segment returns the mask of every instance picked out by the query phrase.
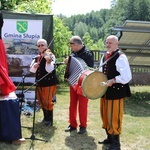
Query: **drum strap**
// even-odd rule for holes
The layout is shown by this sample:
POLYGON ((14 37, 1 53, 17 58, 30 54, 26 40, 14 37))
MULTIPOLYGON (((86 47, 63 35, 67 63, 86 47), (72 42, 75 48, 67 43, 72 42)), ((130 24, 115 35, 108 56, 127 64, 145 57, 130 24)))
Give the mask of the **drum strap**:
POLYGON ((117 55, 117 51, 115 54, 110 57, 108 58, 110 59, 108 59, 104 62, 101 64, 102 65, 98 67, 101 68, 103 66, 109 61, 113 58, 115 58, 113 57, 117 55))

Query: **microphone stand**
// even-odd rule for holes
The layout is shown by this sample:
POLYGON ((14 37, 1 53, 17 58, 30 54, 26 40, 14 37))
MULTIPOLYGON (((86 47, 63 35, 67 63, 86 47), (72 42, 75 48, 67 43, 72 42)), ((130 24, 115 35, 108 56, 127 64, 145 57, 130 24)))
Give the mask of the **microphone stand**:
POLYGON ((20 113, 19 111, 21 117, 22 105, 22 103, 25 102, 24 97, 24 92, 23 94, 24 88, 25 75, 22 76, 22 81, 19 83, 17 87, 21 84, 22 84, 21 93, 16 94, 19 100, 20 104, 20 113))
MULTIPOLYGON (((24 97, 24 91, 23 93, 24 89, 24 85, 25 81, 24 83, 25 79, 25 75, 22 76, 22 82, 21 80, 22 85, 21 92, 22 93, 16 94, 19 99, 20 105, 20 115, 21 117, 22 107, 22 103, 25 102, 24 97)), ((25 128, 29 128, 31 127, 20 126, 25 128)), ((19 86, 19 85, 18 84, 18 86, 19 86)))
MULTIPOLYGON (((34 108, 33 121, 32 134, 30 137, 31 138, 24 138, 27 139, 31 139, 32 141, 33 142, 35 140, 43 141, 48 142, 48 140, 40 139, 35 137, 34 131, 35 125, 35 116, 36 102, 36 93, 35 95, 34 104, 34 108)), ((48 73, 38 80, 33 83, 30 87, 26 89, 23 93, 26 93, 29 89, 35 85, 37 86, 37 83, 41 81, 43 79, 50 73, 52 72, 48 72, 48 73)), ((30 149, 34 144, 32 143, 30 149)), ((35 90, 36 92, 36 89, 35 90)))
MULTIPOLYGON (((22 84, 21 92, 17 94, 16 94, 19 100, 20 104, 20 113, 19 111, 21 117, 22 107, 23 106, 22 103, 25 102, 24 95, 24 90, 25 76, 27 75, 23 75, 22 78, 21 82, 19 83, 17 87, 21 84, 22 84)), ((27 128, 32 128, 30 127, 22 126, 20 127, 27 128)))
MULTIPOLYGON (((36 93, 35 95, 34 104, 34 108, 33 121, 32 134, 30 137, 31 138, 24 138, 27 139, 31 139, 33 143, 34 140, 38 140, 48 142, 48 140, 40 139, 36 138, 34 133, 35 123, 35 115, 36 101, 36 93)), ((48 73, 38 80, 34 82, 31 86, 24 91, 23 94, 25 93, 31 88, 32 88, 35 84, 37 88, 37 83, 38 83, 43 79, 49 74, 52 72, 48 72, 48 73)), ((61 62, 62 63, 57 63, 59 64, 56 63, 55 69, 56 67, 57 66, 58 66, 62 64, 65 64, 61 62)), ((30 148, 34 145, 32 142, 30 148)), ((36 92, 36 89, 35 90, 36 92)))

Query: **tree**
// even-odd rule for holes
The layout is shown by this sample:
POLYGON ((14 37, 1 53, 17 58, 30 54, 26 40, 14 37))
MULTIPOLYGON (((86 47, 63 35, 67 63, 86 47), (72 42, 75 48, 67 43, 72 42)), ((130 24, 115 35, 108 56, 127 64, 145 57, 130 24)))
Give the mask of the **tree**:
POLYGON ((11 10, 16 12, 20 12, 35 13, 39 13, 50 14, 52 12, 51 5, 53 1, 54 0, 31 0, 33 1, 29 0, 1 0, 1 9, 4 10, 11 10))
POLYGON ((20 2, 20 5, 16 5, 15 10, 15 11, 20 12, 25 11, 23 12, 32 13, 37 13, 50 14, 52 11, 51 7, 52 3, 52 0, 31 0, 33 1, 29 1, 25 3, 24 1, 20 2))
POLYGON ((80 36, 82 38, 84 35, 88 30, 88 28, 86 24, 82 22, 78 22, 80 23, 76 23, 75 25, 73 34, 76 35, 80 36))
POLYGON ((69 46, 69 40, 71 37, 72 36, 71 31, 70 32, 68 27, 63 25, 62 20, 56 17, 54 17, 54 35, 53 33, 54 37, 54 51, 57 58, 61 58, 58 60, 62 61, 64 58, 62 57, 66 57, 69 56, 70 52, 69 49, 70 51, 69 46))
POLYGON ((94 40, 95 42, 99 39, 97 29, 94 27, 93 27, 89 29, 89 33, 92 38, 93 36, 92 40, 93 38, 93 42, 94 40))
MULTIPOLYGON (((70 39, 72 35, 71 32, 70 32, 68 27, 63 25, 62 20, 56 17, 54 17, 54 50, 57 61, 58 62, 64 62, 64 59, 69 56, 70 53, 69 40, 70 39)), ((58 79, 60 83, 64 82, 64 74, 65 66, 63 65, 64 66, 59 66, 57 69, 57 74, 59 74, 58 79)))
POLYGON ((146 0, 141 0, 136 3, 137 13, 138 20, 145 21, 149 20, 150 18, 150 1, 146 0))
POLYGON ((28 0, 1 0, 1 9, 4 10, 13 10, 17 4, 18 6, 20 2, 25 2, 28 0))
POLYGON ((94 48, 93 47, 94 42, 93 41, 91 38, 90 34, 87 32, 86 32, 83 37, 82 39, 84 44, 90 49, 94 48))
POLYGON ((97 43, 97 45, 100 50, 104 50, 105 49, 104 42, 102 39, 99 39, 97 43))

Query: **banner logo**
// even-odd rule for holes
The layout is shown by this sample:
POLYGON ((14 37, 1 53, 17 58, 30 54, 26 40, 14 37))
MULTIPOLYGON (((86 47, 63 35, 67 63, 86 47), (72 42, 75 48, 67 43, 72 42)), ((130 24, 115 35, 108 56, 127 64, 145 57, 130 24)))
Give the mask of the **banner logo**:
POLYGON ((17 21, 17 31, 20 33, 25 33, 27 31, 28 27, 28 22, 26 21, 17 21))

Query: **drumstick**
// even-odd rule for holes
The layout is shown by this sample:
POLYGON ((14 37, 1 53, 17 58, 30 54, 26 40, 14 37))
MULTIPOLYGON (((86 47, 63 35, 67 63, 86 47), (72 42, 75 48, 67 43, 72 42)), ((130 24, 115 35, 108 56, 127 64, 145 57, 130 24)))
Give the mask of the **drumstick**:
POLYGON ((101 82, 101 86, 106 86, 108 84, 105 82, 101 82))

